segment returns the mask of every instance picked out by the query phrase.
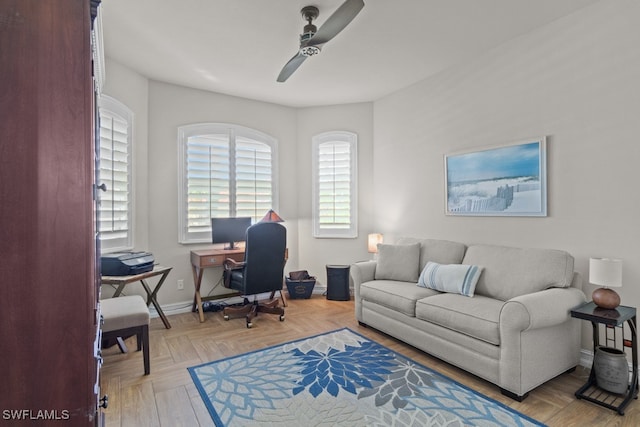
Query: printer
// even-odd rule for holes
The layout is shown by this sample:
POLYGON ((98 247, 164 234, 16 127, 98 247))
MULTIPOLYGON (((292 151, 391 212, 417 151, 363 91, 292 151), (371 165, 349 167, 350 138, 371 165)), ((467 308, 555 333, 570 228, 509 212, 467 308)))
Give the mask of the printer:
POLYGON ((131 251, 127 252, 118 252, 101 255, 101 274, 104 276, 124 276, 140 274, 153 270, 154 264, 154 258, 152 254, 148 252, 138 251, 139 252, 131 251))

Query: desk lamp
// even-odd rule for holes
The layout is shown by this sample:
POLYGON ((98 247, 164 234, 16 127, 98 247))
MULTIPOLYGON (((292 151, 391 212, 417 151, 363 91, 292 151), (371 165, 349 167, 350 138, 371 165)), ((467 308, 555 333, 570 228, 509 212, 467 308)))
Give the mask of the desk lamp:
POLYGON ((598 258, 590 258, 589 269, 589 280, 591 284, 604 286, 595 290, 592 295, 592 300, 598 307, 606 309, 614 309, 620 305, 620 297, 615 291, 609 288, 622 286, 622 261, 618 259, 598 258))

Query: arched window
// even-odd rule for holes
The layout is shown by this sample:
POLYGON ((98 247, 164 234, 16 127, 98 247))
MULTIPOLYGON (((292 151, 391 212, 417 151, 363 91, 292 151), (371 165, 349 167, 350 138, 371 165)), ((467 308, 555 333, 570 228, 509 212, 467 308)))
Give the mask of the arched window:
POLYGON ((329 238, 357 238, 357 135, 353 133, 344 131, 332 131, 316 135, 312 138, 313 154, 313 236, 329 238))
POLYGON ((180 243, 211 242, 211 227, 210 218, 215 217, 251 217, 254 223, 263 217, 269 209, 276 209, 277 190, 275 185, 277 141, 268 135, 253 129, 231 124, 215 123, 207 123, 183 126, 178 129, 179 155, 179 180, 180 184, 179 197, 179 235, 180 243))

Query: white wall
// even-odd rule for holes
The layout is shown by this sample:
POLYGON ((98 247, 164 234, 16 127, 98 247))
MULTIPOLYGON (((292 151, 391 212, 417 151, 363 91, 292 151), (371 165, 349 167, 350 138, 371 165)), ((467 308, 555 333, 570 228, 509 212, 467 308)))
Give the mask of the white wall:
MULTIPOLYGON (((366 251, 366 234, 382 231, 387 242, 404 235, 532 247, 550 247, 568 250, 576 257, 576 268, 587 280, 588 258, 594 256, 620 257, 624 260, 622 304, 640 306, 640 260, 638 214, 640 202, 636 186, 636 165, 640 160, 640 49, 636 48, 640 35, 634 19, 640 15, 640 3, 635 0, 603 1, 505 44, 480 57, 372 103, 296 109, 171 85, 147 80, 123 66, 108 60, 105 92, 133 108, 135 116, 135 152, 136 248, 151 250, 159 262, 175 267, 158 297, 163 305, 190 301, 193 293, 188 251, 197 247, 177 244, 177 126, 204 121, 233 122, 268 133, 279 140, 279 213, 286 221, 290 259, 285 270, 306 269, 324 285, 326 264, 345 264, 371 257, 366 251), (445 217, 443 155, 460 150, 511 142, 544 134, 548 139, 548 190, 549 214, 547 218, 445 217), (338 129, 351 130, 359 135, 359 239, 315 239, 311 237, 311 137, 316 133, 338 129), (176 291, 176 280, 185 280, 185 291, 176 291)), ((206 294, 219 273, 207 272, 203 289, 206 294)), ((586 324, 582 347, 589 348, 588 328, 586 324)), ((594 288, 586 283, 585 290, 588 296, 594 288)))
MULTIPOLYGON (((383 233, 496 244, 565 249, 575 256, 575 268, 588 280, 588 258, 594 256, 616 257, 624 259, 622 304, 640 306, 640 238, 638 178, 638 164, 640 160, 640 26, 636 25, 640 12, 640 3, 636 0, 603 1, 503 45, 471 62, 462 64, 374 103, 374 147, 375 227, 383 233), (543 135, 548 137, 548 218, 478 217, 445 217, 443 155, 460 150, 511 142, 543 135)), ((590 348, 589 334, 584 333, 583 348, 590 348)), ((594 286, 587 284, 583 287, 589 298, 594 286)))
MULTIPOLYGON (((182 245, 178 243, 177 212, 177 155, 178 151, 177 128, 182 125, 203 122, 229 122, 256 129, 275 137, 278 141, 278 171, 279 205, 276 210, 285 220, 288 236, 289 259, 284 272, 305 269, 318 278, 318 291, 326 284, 325 264, 347 264, 370 257, 366 250, 366 235, 371 232, 373 183, 372 178, 372 104, 368 103, 301 109, 296 109, 148 80, 121 64, 108 59, 105 92, 129 106, 134 111, 134 196, 136 213, 135 230, 135 249, 152 251, 157 262, 174 267, 158 295, 160 303, 177 309, 188 304, 193 298, 193 283, 189 257, 190 250, 211 247, 211 244, 195 245, 182 245), (329 130, 348 130, 358 134, 359 174, 359 237, 355 239, 313 239, 311 228, 311 139, 313 135, 329 130), (177 289, 177 280, 184 280, 185 289, 181 291, 177 289)), ((209 293, 221 275, 221 269, 205 270, 202 288, 203 294, 209 293)), ((145 294, 139 285, 130 285, 125 292, 145 294)), ((105 287, 104 294, 109 297, 113 291, 105 287)), ((218 293, 224 289, 216 289, 212 293, 218 293)))
MULTIPOLYGON (((103 93, 112 97, 126 105, 133 113, 133 134, 132 159, 134 164, 132 182, 133 186, 132 193, 132 202, 134 210, 133 224, 134 228, 134 244, 137 248, 144 249, 148 247, 149 232, 148 221, 149 212, 148 185, 148 130, 149 126, 148 117, 148 91, 149 87, 147 79, 129 68, 107 58, 105 68, 107 76, 103 93)), ((144 295, 144 291, 139 284, 131 289, 127 289, 127 293, 144 295)), ((103 297, 113 295, 113 289, 107 286, 102 286, 103 297)))
MULTIPOLYGON (((290 264, 297 265, 298 256, 297 243, 296 163, 290 160, 295 159, 297 150, 295 137, 296 113, 294 109, 286 107, 151 81, 149 85, 149 150, 148 154, 149 182, 148 192, 149 202, 148 224, 149 230, 149 248, 160 263, 174 267, 159 296, 160 304, 193 300, 193 283, 189 255, 191 250, 210 247, 212 245, 183 245, 178 243, 178 208, 177 195, 178 189, 177 160, 178 154, 177 127, 187 124, 209 122, 232 123, 259 130, 274 137, 278 142, 278 175, 276 179, 280 194, 277 210, 280 216, 288 220, 283 224, 287 229, 290 264), (184 280, 185 290, 177 290, 176 280, 184 280)), ((221 269, 207 269, 204 275, 201 292, 206 295, 221 276, 221 269)))
POLYGON ((367 234, 373 232, 373 196, 374 192, 372 176, 373 142, 373 105, 369 103, 342 105, 299 109, 297 118, 298 164, 297 172, 299 227, 299 269, 309 270, 309 274, 316 277, 318 289, 326 286, 326 264, 340 264, 347 265, 360 260, 371 258, 367 251, 367 234), (343 239, 313 238, 312 232, 312 136, 332 130, 343 130, 357 133, 358 139, 358 237, 354 239, 343 239))

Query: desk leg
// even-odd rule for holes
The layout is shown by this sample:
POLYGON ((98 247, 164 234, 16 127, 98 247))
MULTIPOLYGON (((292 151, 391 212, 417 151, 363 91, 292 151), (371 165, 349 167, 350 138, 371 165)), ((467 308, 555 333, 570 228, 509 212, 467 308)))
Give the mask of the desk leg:
POLYGON ((192 270, 194 282, 195 289, 193 306, 192 311, 197 307, 200 323, 204 322, 204 316, 202 306, 202 301, 200 293, 200 289, 203 275, 203 269, 197 267, 192 264, 192 270))
POLYGON ((273 300, 275 296, 275 293, 278 292, 280 293, 280 297, 282 301, 283 305, 283 307, 287 307, 286 299, 282 289, 279 291, 272 291, 270 295, 270 299, 273 300))
POLYGON ((161 277, 152 292, 149 286, 144 279, 140 281, 146 292, 148 297, 147 301, 147 305, 153 304, 158 314, 161 318, 164 324, 166 329, 170 329, 171 325, 157 300, 157 294, 159 290, 164 282, 170 271, 171 270, 167 270, 161 277))
POLYGON ((170 329, 171 326, 159 303, 157 301, 156 296, 157 292, 161 286, 168 273, 167 271, 163 276, 158 283, 152 292, 149 286, 145 280, 140 280, 140 281, 148 296, 147 301, 147 305, 153 304, 158 314, 161 318, 163 322, 166 329, 170 329))
POLYGON ((118 285, 117 289, 116 290, 112 296, 112 298, 114 298, 120 296, 120 295, 123 290, 125 286, 124 282, 123 284, 118 285))

